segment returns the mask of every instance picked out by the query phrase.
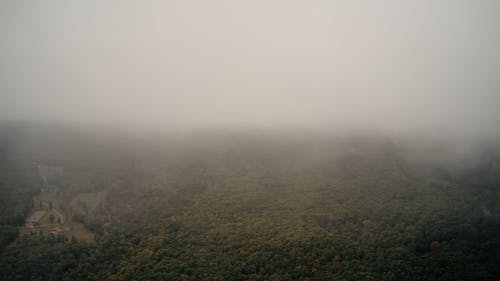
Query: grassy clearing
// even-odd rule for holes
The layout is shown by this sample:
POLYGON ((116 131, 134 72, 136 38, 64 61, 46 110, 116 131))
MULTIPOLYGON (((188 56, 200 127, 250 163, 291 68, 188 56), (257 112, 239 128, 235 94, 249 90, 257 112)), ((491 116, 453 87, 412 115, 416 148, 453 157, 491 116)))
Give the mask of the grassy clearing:
MULTIPOLYGON (((73 237, 80 241, 84 241, 90 243, 94 243, 94 233, 85 228, 85 226, 81 223, 72 221, 71 214, 61 211, 60 206, 64 203, 63 198, 51 192, 44 191, 39 195, 33 198, 33 203, 32 212, 42 211, 46 213, 38 220, 38 224, 35 228, 31 228, 24 226, 19 228, 19 235, 22 236, 29 231, 36 232, 40 231, 43 235, 47 235, 56 228, 64 230, 60 233, 70 239, 73 237), (53 221, 51 223, 51 216, 53 217, 53 221)), ((82 202, 91 210, 97 208, 100 204, 104 202, 105 194, 106 193, 101 192, 97 193, 87 193, 79 195, 70 200, 70 204, 72 204, 75 209, 82 208, 82 202)))
POLYGON ((62 215, 57 210, 53 209, 49 210, 47 210, 44 216, 39 220, 39 224, 41 225, 58 224, 59 224, 59 220, 57 219, 60 219, 60 222, 64 222, 64 219, 62 215), (50 221, 51 217, 52 215, 53 220, 52 222, 50 221))
POLYGON ((70 206, 71 206, 76 209, 81 209, 83 205, 85 205, 87 209, 87 211, 91 212, 99 208, 99 206, 103 206, 105 202, 106 197, 107 193, 102 191, 100 192, 83 193, 79 194, 70 201, 70 206))
POLYGON ((95 242, 94 238, 94 234, 88 230, 87 230, 83 224, 75 222, 72 223, 71 235, 75 237, 80 241, 84 241, 89 243, 93 243, 95 242))

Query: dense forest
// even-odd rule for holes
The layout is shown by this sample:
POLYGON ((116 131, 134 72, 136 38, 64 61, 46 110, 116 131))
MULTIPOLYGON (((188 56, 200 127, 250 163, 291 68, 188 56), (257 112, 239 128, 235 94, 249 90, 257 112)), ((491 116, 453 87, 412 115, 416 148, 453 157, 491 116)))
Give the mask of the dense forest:
POLYGON ((330 135, 296 132, 277 133, 261 132, 204 132, 178 137, 154 137, 132 136, 45 125, 11 124, 0 127, 0 280, 500 280, 500 152, 493 141, 466 145, 430 138, 392 139, 374 134, 348 134, 330 135))

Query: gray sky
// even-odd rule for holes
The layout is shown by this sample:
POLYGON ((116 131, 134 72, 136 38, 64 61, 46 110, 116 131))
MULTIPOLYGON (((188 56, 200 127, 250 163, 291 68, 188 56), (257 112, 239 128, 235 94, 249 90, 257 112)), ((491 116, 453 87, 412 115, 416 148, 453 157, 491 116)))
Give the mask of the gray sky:
POLYGON ((500 130, 500 78, 500 1, 495 0, 335 1, 288 0, 226 1, 84 1, 0 0, 0 120, 33 120, 89 123, 146 128, 175 128, 196 129, 211 126, 295 127, 316 128, 370 128, 397 132, 417 130, 460 132, 470 134, 498 134, 500 130))

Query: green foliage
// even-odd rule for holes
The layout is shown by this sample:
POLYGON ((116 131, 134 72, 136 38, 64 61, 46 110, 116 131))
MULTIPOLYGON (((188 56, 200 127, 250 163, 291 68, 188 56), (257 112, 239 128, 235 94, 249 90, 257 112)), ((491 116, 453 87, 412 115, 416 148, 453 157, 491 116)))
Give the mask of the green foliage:
POLYGON ((0 271, 7 273, 3 275, 2 280, 97 280, 96 270, 91 264, 95 262, 95 258, 94 249, 90 246, 77 243, 67 243, 62 240, 44 237, 34 237, 30 238, 21 238, 7 248, 5 253, 0 258, 0 271))
MULTIPOLYGON (((159 152, 141 148, 106 151, 90 149, 75 155, 70 162, 60 161, 65 173, 50 180, 61 186, 61 197, 73 204, 63 207, 73 210, 75 217, 95 233, 96 244, 86 244, 75 239, 30 237, 17 239, 0 255, 0 268, 3 280, 434 280, 500 280, 500 224, 498 159, 486 157, 474 165, 461 169, 411 163, 399 148, 382 140, 350 139, 331 143, 327 141, 311 144, 269 140, 224 142, 205 140, 204 145, 159 146, 159 152)), ((14 238, 12 226, 4 226, 0 228, 2 245, 7 245, 14 238)), ((31 205, 30 196, 11 205, 18 206, 31 205)), ((48 159, 65 159, 59 153, 53 153, 48 159)))
POLYGON ((18 227, 22 225, 30 209, 32 203, 31 199, 39 190, 38 180, 29 167, 17 166, 13 166, 4 159, 0 158, 0 254, 4 248, 16 238, 18 234, 18 227))
POLYGON ((18 228, 14 226, 6 225, 0 225, 0 249, 4 249, 10 243, 15 240, 18 234, 18 228))

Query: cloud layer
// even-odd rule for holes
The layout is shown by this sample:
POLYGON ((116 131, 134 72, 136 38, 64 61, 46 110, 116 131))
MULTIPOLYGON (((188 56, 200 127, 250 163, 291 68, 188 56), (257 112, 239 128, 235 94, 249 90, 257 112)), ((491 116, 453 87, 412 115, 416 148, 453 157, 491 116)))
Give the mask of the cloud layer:
POLYGON ((0 118, 4 120, 35 120, 89 123, 142 128, 173 128, 196 129, 212 126, 299 127, 326 129, 351 127, 384 130, 395 132, 423 130, 495 135, 499 133, 500 107, 500 20, 497 16, 500 6, 499 1, 409 1, 117 1, 62 1, 1 1, 0 10, 0 118))

